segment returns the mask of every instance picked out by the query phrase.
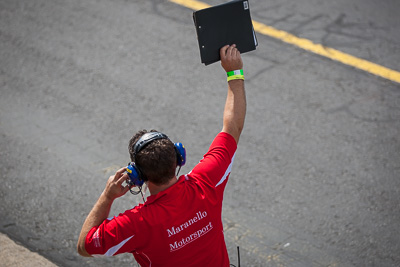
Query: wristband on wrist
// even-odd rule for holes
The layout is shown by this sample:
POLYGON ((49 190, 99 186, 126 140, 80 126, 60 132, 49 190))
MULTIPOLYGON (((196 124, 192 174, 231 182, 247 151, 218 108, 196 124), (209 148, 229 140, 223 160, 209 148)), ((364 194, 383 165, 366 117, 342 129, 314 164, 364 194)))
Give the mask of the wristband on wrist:
POLYGON ((230 82, 228 81, 239 79, 244 80, 243 70, 241 68, 240 70, 236 70, 227 72, 227 81, 230 82))
POLYGON ((227 79, 228 82, 233 80, 237 80, 239 79, 244 80, 244 75, 231 75, 233 76, 229 76, 227 79))

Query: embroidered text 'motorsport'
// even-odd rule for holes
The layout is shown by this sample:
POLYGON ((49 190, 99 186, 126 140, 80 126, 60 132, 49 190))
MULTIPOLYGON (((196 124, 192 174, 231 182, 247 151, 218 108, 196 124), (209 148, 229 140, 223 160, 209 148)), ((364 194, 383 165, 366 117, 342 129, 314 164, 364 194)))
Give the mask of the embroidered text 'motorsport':
POLYGON ((198 230, 185 238, 183 238, 179 241, 175 241, 174 243, 169 244, 170 246, 170 252, 172 252, 178 250, 182 248, 193 241, 206 234, 213 229, 212 223, 210 221, 206 226, 199 230, 198 230))

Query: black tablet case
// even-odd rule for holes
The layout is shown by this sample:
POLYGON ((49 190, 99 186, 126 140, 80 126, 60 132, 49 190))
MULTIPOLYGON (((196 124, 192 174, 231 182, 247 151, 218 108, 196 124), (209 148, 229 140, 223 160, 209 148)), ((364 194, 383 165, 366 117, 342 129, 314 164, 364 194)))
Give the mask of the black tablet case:
POLYGON ((248 0, 235 0, 223 4, 211 7, 193 12, 193 17, 197 35, 200 50, 201 62, 207 65, 211 64, 220 60, 219 50, 225 45, 229 45, 236 44, 237 48, 242 54, 256 49, 257 44, 258 45, 255 33, 253 28, 248 0))

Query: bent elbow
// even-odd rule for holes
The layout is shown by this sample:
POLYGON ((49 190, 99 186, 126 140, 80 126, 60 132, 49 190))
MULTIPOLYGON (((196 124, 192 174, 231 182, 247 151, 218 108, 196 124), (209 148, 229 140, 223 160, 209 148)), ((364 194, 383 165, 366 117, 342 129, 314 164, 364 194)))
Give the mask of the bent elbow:
POLYGON ((86 250, 84 244, 82 245, 78 243, 77 248, 77 250, 78 254, 84 257, 91 257, 91 256, 86 250))

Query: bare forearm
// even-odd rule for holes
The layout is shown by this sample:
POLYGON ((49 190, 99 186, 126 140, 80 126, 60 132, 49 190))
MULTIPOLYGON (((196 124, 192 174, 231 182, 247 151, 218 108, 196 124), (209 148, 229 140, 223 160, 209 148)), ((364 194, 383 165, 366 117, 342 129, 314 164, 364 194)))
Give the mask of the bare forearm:
POLYGON ((79 254, 83 256, 91 256, 86 252, 85 245, 85 240, 88 233, 92 228, 101 224, 108 217, 113 201, 106 197, 106 196, 103 192, 90 212, 85 221, 82 227, 77 246, 79 254))
POLYGON ((241 132, 243 128, 246 112, 246 99, 242 68, 243 68, 243 64, 240 53, 234 44, 232 45, 226 45, 220 49, 221 65, 226 72, 231 72, 240 71, 241 75, 232 75, 228 80, 228 89, 223 118, 223 127, 222 131, 231 134, 238 143, 241 132))
POLYGON ((241 132, 244 126, 246 111, 246 98, 244 84, 244 80, 233 80, 228 82, 228 91, 225 106, 223 118, 223 131, 231 134, 238 143, 241 132))
POLYGON ((85 240, 87 235, 91 229, 95 226, 99 226, 108 216, 113 202, 116 198, 120 197, 130 190, 128 185, 123 186, 122 183, 128 178, 126 173, 126 168, 122 168, 117 171, 115 175, 109 177, 107 182, 106 187, 96 203, 87 217, 82 227, 80 235, 78 240, 77 247, 78 253, 83 256, 90 256, 87 252, 85 248, 85 240))

